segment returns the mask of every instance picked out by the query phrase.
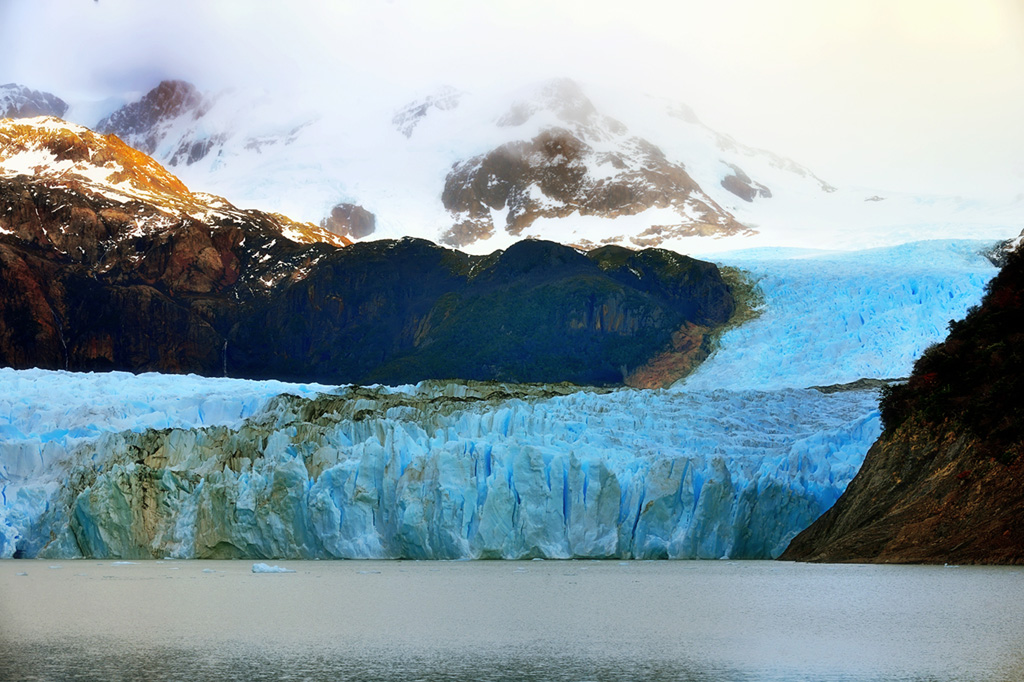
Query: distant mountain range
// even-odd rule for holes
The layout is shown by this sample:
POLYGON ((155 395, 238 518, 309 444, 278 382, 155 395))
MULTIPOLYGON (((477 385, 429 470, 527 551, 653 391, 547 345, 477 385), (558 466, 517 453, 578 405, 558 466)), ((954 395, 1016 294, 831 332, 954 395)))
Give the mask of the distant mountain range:
MULTIPOLYGON (((184 80, 169 80, 99 119, 74 121, 116 136, 170 168, 187 183, 225 196, 235 204, 284 213, 356 240, 416 236, 484 254, 525 237, 547 239, 588 249, 608 243, 630 247, 663 246, 685 251, 771 245, 851 248, 933 237, 1008 236, 1005 226, 1020 207, 998 209, 957 198, 910 197, 877 190, 837 189, 809 169, 780 155, 747 146, 702 124, 690 108, 678 102, 617 92, 563 78, 512 91, 472 92, 443 87, 387 110, 359 104, 303 108, 269 93, 243 89, 207 94, 184 80)), ((2 89, 7 116, 90 114, 96 107, 67 105, 54 96, 10 84, 2 89)))
MULTIPOLYGON (((623 122, 599 112, 578 83, 562 78, 512 96, 492 111, 481 110, 481 102, 468 102, 472 95, 447 88, 404 106, 390 119, 391 127, 379 142, 380 162, 394 167, 411 161, 422 166, 419 178, 409 178, 400 184, 401 191, 422 190, 432 195, 424 204, 437 232, 441 242, 458 247, 492 239, 495 235, 549 237, 551 220, 585 216, 611 218, 648 213, 654 223, 633 234, 601 238, 599 242, 650 246, 681 235, 728 235, 752 232, 720 204, 722 197, 749 202, 772 197, 770 187, 751 178, 736 162, 737 144, 714 134, 704 142, 716 144, 721 159, 714 171, 720 178, 701 177, 699 181, 689 174, 678 154, 671 157, 655 143, 632 132, 623 122), (477 129, 477 135, 465 153, 452 161, 446 128, 477 129), (404 142, 406 159, 387 158, 400 152, 404 142), (444 180, 429 188, 429 179, 439 180, 444 180)), ((172 167, 206 167, 220 172, 228 165, 252 165, 252 156, 269 156, 288 169, 325 160, 323 151, 310 155, 310 140, 330 141, 338 132, 329 116, 309 118, 285 130, 255 132, 252 121, 238 114, 247 107, 245 93, 226 93, 210 98, 185 81, 164 81, 137 101, 127 104, 97 123, 97 131, 111 133, 172 167)), ((386 195, 377 200, 378 187, 372 187, 337 204, 369 203, 369 212, 387 221, 390 208, 386 195)), ((832 188, 795 163, 762 155, 760 162, 811 180, 827 192, 832 188)), ((332 207, 323 224, 350 235, 370 232, 338 217, 332 207)), ((667 110, 680 128, 699 125, 691 113, 678 108, 667 110)), ((345 156, 345 139, 324 146, 331 157, 345 156)), ((568 242, 597 245, 581 234, 568 242)), ((359 180, 345 172, 339 180, 359 180)), ((294 175, 285 184, 298 184, 294 175)))

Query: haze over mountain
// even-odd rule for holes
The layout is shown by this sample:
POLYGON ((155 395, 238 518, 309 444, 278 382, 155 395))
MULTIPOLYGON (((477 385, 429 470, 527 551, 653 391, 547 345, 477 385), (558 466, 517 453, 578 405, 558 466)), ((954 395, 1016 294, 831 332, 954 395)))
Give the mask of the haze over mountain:
POLYGON ((1016 123, 1024 116, 1024 85, 1017 76, 1024 65, 1024 20, 1020 4, 1011 0, 981 0, 970 4, 941 0, 815 2, 811 0, 696 2, 638 0, 627 9, 606 0, 582 4, 532 1, 474 3, 467 0, 320 3, 301 0, 287 4, 183 0, 170 7, 119 0, 52 4, 33 0, 11 0, 0 4, 0 39, 6 48, 3 79, 56 93, 71 103, 100 102, 113 95, 129 102, 169 77, 191 80, 204 92, 231 87, 289 90, 293 99, 328 99, 338 108, 413 100, 446 83, 466 91, 497 84, 510 88, 562 76, 650 93, 691 104, 706 123, 755 147, 771 149, 804 163, 837 187, 874 186, 915 193, 974 195, 999 188, 1014 193, 1021 180, 1024 137, 1016 123))
POLYGON ((875 190, 837 188, 808 168, 774 152, 756 149, 706 126, 685 103, 560 77, 515 89, 458 90, 447 86, 389 107, 306 109, 274 92, 239 88, 206 93, 184 80, 167 80, 96 121, 78 121, 119 137, 168 166, 190 185, 208 188, 242 206, 272 210, 315 223, 351 239, 419 237, 485 254, 527 236, 588 248, 612 243, 629 247, 663 246, 691 253, 764 245, 845 248, 888 245, 925 238, 1006 238, 1015 233, 1024 200, 996 202, 949 197, 915 196, 875 190))

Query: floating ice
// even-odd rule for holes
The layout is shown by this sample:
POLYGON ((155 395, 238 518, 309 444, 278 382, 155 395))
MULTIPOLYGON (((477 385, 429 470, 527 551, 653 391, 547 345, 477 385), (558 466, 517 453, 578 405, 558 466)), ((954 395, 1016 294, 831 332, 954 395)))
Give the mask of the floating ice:
POLYGON ((272 566, 265 563, 254 563, 251 569, 253 573, 295 573, 295 570, 285 568, 275 565, 272 566))

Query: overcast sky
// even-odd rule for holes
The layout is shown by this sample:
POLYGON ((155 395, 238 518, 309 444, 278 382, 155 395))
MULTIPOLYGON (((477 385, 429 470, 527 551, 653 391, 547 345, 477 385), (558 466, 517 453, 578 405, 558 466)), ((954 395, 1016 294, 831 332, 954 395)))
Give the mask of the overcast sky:
POLYGON ((165 77, 185 78, 206 89, 259 84, 273 91, 301 87, 332 88, 350 104, 360 98, 397 98, 443 82, 467 89, 479 84, 518 84, 559 75, 620 84, 687 102, 705 123, 746 143, 794 158, 834 184, 973 194, 994 188, 1024 192, 1024 0, 785 0, 631 1, 489 0, 259 1, 171 0, 0 0, 0 82, 17 82, 73 100, 95 99, 148 89, 165 77))

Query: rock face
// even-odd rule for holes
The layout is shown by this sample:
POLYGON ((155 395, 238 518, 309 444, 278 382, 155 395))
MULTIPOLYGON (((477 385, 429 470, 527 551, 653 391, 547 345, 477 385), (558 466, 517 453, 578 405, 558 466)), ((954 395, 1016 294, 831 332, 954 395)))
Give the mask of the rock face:
POLYGON ((333 207, 330 216, 321 221, 320 225, 324 230, 353 239, 358 239, 366 237, 374 233, 376 228, 376 220, 374 215, 360 206, 348 203, 340 203, 333 207))
POLYGON ((752 181, 748 175, 740 168, 734 165, 730 165, 733 172, 725 177, 721 183, 722 187, 726 189, 745 201, 752 202, 756 197, 769 198, 773 197, 770 189, 759 183, 752 181))
POLYGON ((1020 248, 1009 254, 1002 272, 991 282, 983 303, 960 322, 952 322, 948 339, 928 350, 918 361, 908 383, 886 390, 881 406, 886 430, 868 453, 863 467, 836 505, 793 541, 782 559, 863 562, 1024 563, 1024 530, 1019 522, 1024 514, 1024 341, 1024 252, 1020 248))
POLYGON ((77 369, 116 369, 213 372, 222 361, 223 335, 212 326, 246 297, 250 298, 333 248, 324 241, 343 245, 341 238, 278 216, 238 209, 217 197, 191 193, 175 176, 113 136, 104 137, 50 117, 9 123, 0 128, 0 207, 0 365, 77 369))
POLYGON ((12 83, 0 86, 0 118, 27 118, 39 116, 51 116, 62 117, 68 109, 68 104, 58 97, 50 93, 32 90, 24 86, 12 83))
POLYGON ((704 343, 694 326, 709 330, 727 322, 734 308, 733 296, 715 266, 664 251, 603 250, 587 256, 551 242, 527 241, 488 256, 470 256, 418 240, 384 241, 338 249, 346 241, 314 226, 255 211, 241 211, 219 198, 189 192, 180 181, 146 156, 108 137, 49 118, 0 128, 0 364, 17 367, 183 372, 335 382, 412 382, 427 378, 449 378, 618 383, 659 353, 690 351, 704 343), (679 346, 678 331, 687 329, 689 342, 679 346))

